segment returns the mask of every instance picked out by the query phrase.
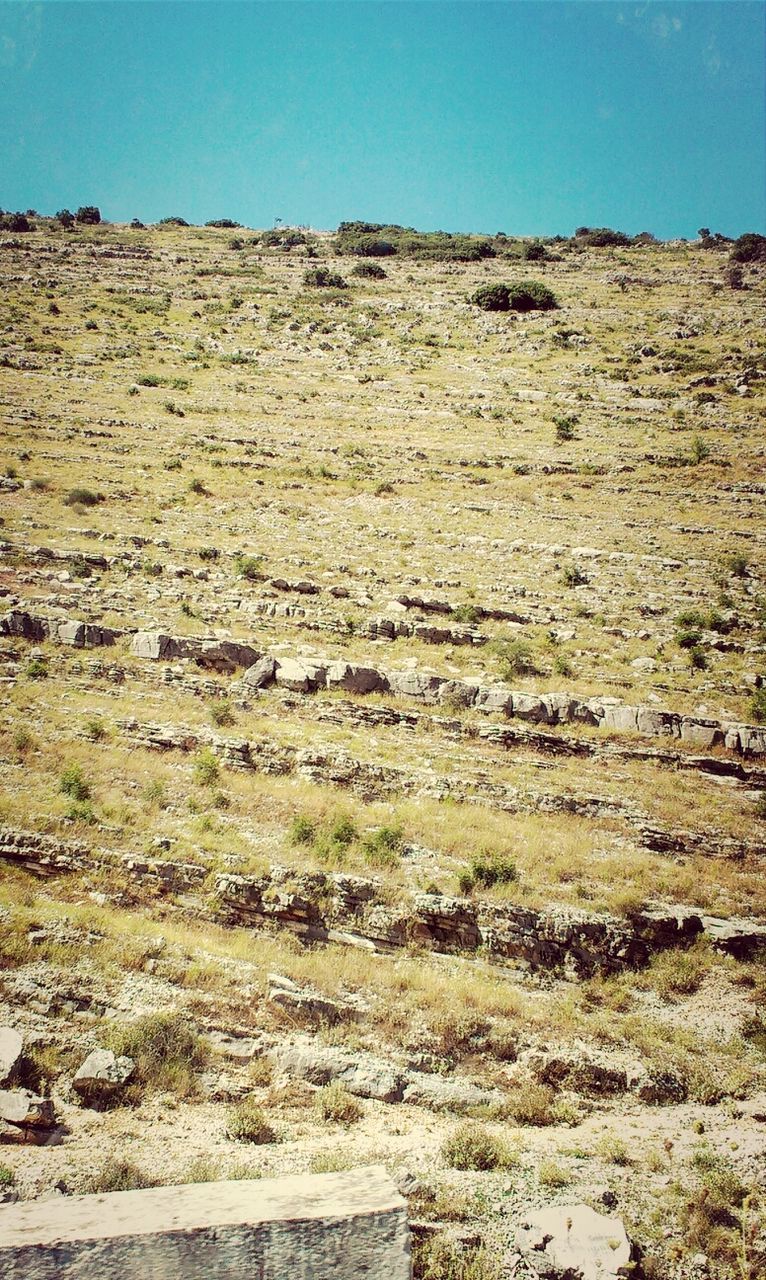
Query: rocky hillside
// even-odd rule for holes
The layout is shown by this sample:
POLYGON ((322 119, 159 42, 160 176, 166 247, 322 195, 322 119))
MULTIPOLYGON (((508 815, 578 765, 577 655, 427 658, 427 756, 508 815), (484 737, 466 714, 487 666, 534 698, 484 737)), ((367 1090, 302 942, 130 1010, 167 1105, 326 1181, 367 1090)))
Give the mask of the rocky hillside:
POLYGON ((474 261, 429 259, 420 241, 360 275, 353 239, 174 226, 65 228, 42 219, 34 231, 0 237, 4 411, 0 593, 2 812, 0 816, 0 1194, 8 1200, 164 1183, 386 1165, 408 1198, 416 1230, 416 1275, 427 1280, 506 1280, 531 1274, 517 1235, 527 1214, 585 1205, 608 1217, 645 1277, 755 1280, 766 1268, 766 890, 766 344, 766 266, 745 265, 734 288, 725 245, 550 243, 541 257, 508 240, 474 261), (558 305, 541 311, 486 310, 470 301, 480 289, 527 280, 549 289, 558 305))

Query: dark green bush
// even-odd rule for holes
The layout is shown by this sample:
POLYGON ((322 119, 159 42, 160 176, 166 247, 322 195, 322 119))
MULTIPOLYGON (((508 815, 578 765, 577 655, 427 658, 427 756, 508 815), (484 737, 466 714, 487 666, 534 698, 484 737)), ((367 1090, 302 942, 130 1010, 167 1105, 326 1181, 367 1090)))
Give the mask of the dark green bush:
POLYGON ((24 233, 32 230, 32 226, 25 214, 18 212, 5 212, 0 215, 0 230, 9 231, 16 233, 24 233))
POLYGON ((56 213, 55 218, 61 226, 67 229, 73 227, 75 220, 75 215, 68 209, 62 209, 56 213))
POLYGON ((82 487, 77 487, 69 491, 64 500, 65 505, 91 507, 99 504, 105 500, 104 495, 82 487))
POLYGON ((624 247, 630 245, 630 237, 624 233, 607 228, 598 228, 578 227, 575 232, 575 239, 577 243, 589 247, 624 247))
POLYGON ((488 311, 508 311, 510 307, 510 291, 507 285, 501 284, 482 286, 470 298, 471 303, 488 311))
POLYGON ((514 310, 524 312, 535 310, 548 310, 558 308, 558 303, 552 291, 542 283, 534 281, 523 281, 510 287, 509 296, 510 307, 514 310))
POLYGON ((362 262, 355 265, 351 272, 351 275, 358 278, 366 278, 379 280, 387 278, 387 274, 383 268, 377 263, 373 262, 362 262))
POLYGON ((317 267, 306 272, 303 277, 303 285, 309 287, 344 289, 348 287, 347 282, 339 274, 330 272, 326 267, 317 267))
POLYGON ((737 262, 754 262, 766 260, 766 236, 756 233, 744 233, 735 241, 731 251, 731 258, 737 262))
POLYGON ((76 762, 65 767, 60 777, 59 786, 60 792, 79 802, 88 800, 90 796, 90 788, 84 777, 81 766, 76 762))
POLYGON ((238 229, 242 224, 227 218, 223 218, 221 219, 210 220, 205 223, 206 227, 225 229, 238 229))
POLYGON ((83 225, 98 225, 101 221, 101 214, 99 208, 95 206, 80 206, 75 216, 77 222, 83 225))

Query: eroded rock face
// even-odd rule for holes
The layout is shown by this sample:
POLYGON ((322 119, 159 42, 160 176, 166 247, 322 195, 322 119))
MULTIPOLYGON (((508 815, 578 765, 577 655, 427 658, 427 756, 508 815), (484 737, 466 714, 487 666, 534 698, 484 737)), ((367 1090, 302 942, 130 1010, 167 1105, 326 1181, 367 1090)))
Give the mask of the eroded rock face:
MULTIPOLYGON (((766 756, 766 727, 696 718, 653 707, 627 705, 612 697, 579 698, 564 692, 537 693, 511 690, 506 684, 482 685, 415 671, 386 671, 341 660, 329 662, 311 658, 272 658, 239 641, 201 637, 176 637, 157 631, 138 631, 132 636, 131 651, 136 657, 157 661, 186 658, 218 671, 230 673, 242 666, 247 669, 246 683, 255 688, 264 687, 275 679, 278 686, 299 693, 311 693, 328 686, 361 695, 371 692, 388 692, 428 704, 441 702, 455 706, 473 706, 487 713, 498 713, 533 724, 553 726, 584 723, 610 731, 678 740, 702 752, 721 746, 746 758, 766 756)), ((39 642, 49 637, 80 649, 113 644, 120 633, 91 623, 50 621, 15 609, 0 619, 0 633, 39 642)), ((406 632, 430 643, 479 644, 485 639, 467 627, 458 631, 379 619, 368 625, 367 634, 391 639, 406 632)))
POLYGON ((621 1220, 598 1214, 585 1204, 569 1207, 551 1207, 527 1216, 517 1235, 516 1243, 521 1255, 511 1274, 522 1271, 518 1263, 523 1261, 531 1265, 541 1280, 615 1280, 630 1274, 633 1254, 632 1246, 621 1220))

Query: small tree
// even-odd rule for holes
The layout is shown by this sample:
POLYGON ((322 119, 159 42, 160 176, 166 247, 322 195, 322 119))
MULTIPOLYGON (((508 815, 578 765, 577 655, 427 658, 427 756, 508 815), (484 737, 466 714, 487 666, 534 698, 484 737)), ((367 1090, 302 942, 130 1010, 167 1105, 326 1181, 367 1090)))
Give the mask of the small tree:
POLYGON ((63 228, 70 229, 74 224, 75 220, 75 216, 69 209, 65 208, 56 213, 55 218, 63 228))
POLYGON ((82 206, 77 209, 76 221, 83 225, 95 225, 101 223, 101 214, 99 208, 95 206, 82 206))

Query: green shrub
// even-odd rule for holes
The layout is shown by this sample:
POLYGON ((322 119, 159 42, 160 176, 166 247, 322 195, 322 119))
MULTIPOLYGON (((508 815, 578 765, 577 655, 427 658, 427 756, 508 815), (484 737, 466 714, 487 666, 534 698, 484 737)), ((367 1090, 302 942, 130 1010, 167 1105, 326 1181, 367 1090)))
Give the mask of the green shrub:
POLYGON ((756 723, 766 723, 766 686, 756 690, 753 694, 750 701, 750 714, 756 723))
POLYGON ((225 699, 221 699, 213 702, 210 707, 210 716, 214 724, 220 727, 230 726, 235 723, 235 715, 230 703, 225 699))
POLYGON ((731 250, 731 258, 737 262, 754 262, 766 260, 766 236, 756 233, 744 233, 735 240, 731 250))
POLYGON ((345 289, 349 286, 343 277, 336 273, 332 273, 326 267, 318 267, 308 270, 303 277, 303 285, 307 287, 324 288, 345 289))
POLYGON ((698 646, 702 638, 701 632, 694 629, 686 629, 679 631, 676 635, 676 642, 680 648, 687 649, 693 649, 698 646))
POLYGON ((491 888, 497 885, 503 885, 514 883, 518 878, 517 868, 513 860, 505 855, 498 853, 484 853, 476 856, 471 863, 470 872, 463 872, 458 879, 461 892, 470 893, 477 886, 484 888, 491 888))
POLYGON ((688 949, 673 948, 662 952, 654 958, 650 967, 646 972, 646 981, 664 998, 692 994, 698 990, 711 965, 710 953, 704 946, 699 945, 688 949))
POLYGON ((87 1179, 84 1189, 89 1194, 100 1194, 151 1188, 160 1184, 145 1173, 130 1161, 110 1158, 98 1172, 87 1179))
POLYGON ((363 1113, 363 1109, 358 1100, 337 1080, 319 1089, 315 1097, 315 1107, 320 1117, 324 1120, 348 1125, 360 1119, 363 1113))
POLYGON ((104 495, 93 491, 83 487, 76 487, 69 491, 64 500, 65 505, 72 506, 76 506, 93 507, 105 501, 104 495))
POLYGON ((597 228, 579 227, 575 232, 575 242, 588 247, 627 247, 630 243, 630 237, 624 233, 608 228, 597 228))
POLYGON ((0 1189, 4 1190, 12 1188, 15 1184, 16 1180, 14 1172, 7 1166, 0 1164, 0 1189))
POLYGON ((28 678, 33 679, 43 679, 48 677, 49 672, 46 659, 40 658, 34 658, 26 665, 25 672, 28 678))
POLYGON ((91 741, 96 742, 104 740, 108 735, 107 728, 103 721, 96 717, 92 717, 86 720, 84 727, 84 733, 91 741))
POLYGON ((220 766, 217 758, 210 748, 206 747, 198 752, 194 762, 193 775, 195 782, 204 786, 213 786, 220 778, 220 766))
POLYGON ((522 312, 557 309, 559 305, 555 296, 549 288, 540 282, 530 281, 522 281, 509 287, 509 304, 511 309, 522 312))
POLYGON ((576 587, 587 584, 590 581, 587 575, 577 564, 573 564, 564 568, 562 575, 562 583, 569 587, 576 587))
POLYGON ((509 1095, 506 1104, 508 1113, 518 1124, 542 1127, 555 1123, 558 1118, 556 1107, 556 1097, 553 1090, 550 1086, 533 1082, 519 1084, 509 1095))
POLYGON ((332 823, 327 830, 327 836, 334 843, 346 848, 350 846, 357 838, 358 832, 353 820, 347 816, 341 816, 332 823))
POLYGON ((403 832, 401 826, 383 826, 365 837, 362 844, 363 851, 367 860, 371 865, 382 868, 395 866, 398 862, 403 836, 403 832))
POLYGON ((118 1055, 126 1055, 132 1058, 136 1065, 133 1079, 128 1087, 127 1096, 133 1098, 144 1089, 175 1094, 182 1097, 191 1097, 197 1093, 196 1072, 207 1061, 207 1052, 203 1042, 192 1026, 179 1012, 146 1014, 127 1024, 113 1024, 108 1030, 105 1038, 108 1047, 118 1055))
POLYGON ((724 564, 732 576, 742 578, 746 577, 748 569, 749 563, 747 556, 741 553, 732 553, 726 557, 724 564))
POLYGON ((500 673, 502 680, 508 680, 518 676, 539 673, 530 644, 523 640, 512 640, 497 643, 496 650, 499 659, 500 673))
POLYGON ((510 291, 507 285, 503 284, 482 286, 471 296, 470 303, 488 311, 508 311, 510 307, 510 291))
POLYGON ((379 280, 387 278, 387 274, 383 268, 376 262, 360 262, 353 267, 351 274, 353 277, 379 280))
POLYGON ((258 581, 263 580, 264 575, 262 571, 264 557, 261 555, 241 555, 236 558, 235 565, 238 575, 250 581, 258 581))
POLYGON ((505 1273, 502 1268, 502 1261, 498 1252, 482 1245, 464 1245, 444 1234, 415 1237, 413 1244, 413 1280, 500 1280, 505 1273))
POLYGON ((75 762, 67 766, 61 773, 59 783, 59 791, 77 801, 87 801, 90 797, 90 788, 84 777, 81 765, 75 762))
POLYGON ((296 815, 291 824, 289 832, 289 839, 291 844, 298 845, 309 845, 313 843, 316 838, 316 826, 314 822, 302 815, 296 815))
POLYGON ((232 1139, 257 1145, 269 1144, 276 1142, 276 1133, 267 1120, 263 1110, 251 1094, 243 1099, 230 1107, 227 1112, 227 1134, 232 1139))
POLYGON ((565 1170, 551 1159, 542 1159, 537 1168, 538 1181, 541 1185, 554 1189, 569 1185, 572 1181, 572 1176, 565 1170))
POLYGON ((556 430, 556 441, 560 443, 571 441, 575 436, 575 427, 578 421, 577 415, 562 415, 554 416, 553 420, 556 430))
POLYGON ((9 212, 5 213, 0 213, 0 230, 8 231, 16 233, 23 233, 30 232, 33 228, 26 215, 20 212, 9 212))
POLYGON ((505 1143, 480 1124, 475 1122, 466 1122, 454 1130, 441 1146, 441 1156, 447 1165, 458 1170, 469 1171, 486 1171, 510 1167, 516 1162, 514 1156, 505 1143))

